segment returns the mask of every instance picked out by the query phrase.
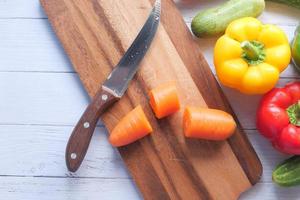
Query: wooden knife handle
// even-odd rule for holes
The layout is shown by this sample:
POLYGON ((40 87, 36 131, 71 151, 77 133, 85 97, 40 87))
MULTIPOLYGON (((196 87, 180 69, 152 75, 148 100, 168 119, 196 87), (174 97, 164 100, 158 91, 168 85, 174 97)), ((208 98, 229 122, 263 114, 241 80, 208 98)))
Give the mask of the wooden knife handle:
POLYGON ((74 172, 78 169, 82 162, 84 158, 88 148, 91 139, 99 118, 100 116, 105 110, 107 108, 120 98, 116 96, 111 92, 103 88, 98 90, 92 101, 88 106, 77 124, 74 129, 70 137, 66 148, 66 152, 65 156, 66 160, 66 164, 69 171, 74 172))

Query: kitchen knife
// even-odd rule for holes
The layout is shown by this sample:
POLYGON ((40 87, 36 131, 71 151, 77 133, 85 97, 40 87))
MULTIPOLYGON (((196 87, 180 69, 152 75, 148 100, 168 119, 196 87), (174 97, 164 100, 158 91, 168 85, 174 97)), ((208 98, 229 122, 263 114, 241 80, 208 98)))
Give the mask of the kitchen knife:
POLYGON ((146 22, 129 48, 98 91, 86 109, 73 131, 70 137, 66 148, 66 152, 65 156, 66 160, 66 164, 69 171, 74 172, 79 168, 85 156, 92 136, 99 118, 104 113, 106 109, 121 98, 125 92, 131 79, 132 79, 136 72, 141 61, 145 55, 154 37, 158 27, 160 19, 161 5, 161 0, 156 0, 151 12, 146 22))

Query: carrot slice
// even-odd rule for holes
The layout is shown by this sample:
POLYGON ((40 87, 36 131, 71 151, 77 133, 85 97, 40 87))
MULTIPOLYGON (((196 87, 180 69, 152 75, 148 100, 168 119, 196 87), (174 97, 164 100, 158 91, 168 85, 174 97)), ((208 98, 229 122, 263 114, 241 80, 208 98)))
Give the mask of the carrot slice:
POLYGON ((124 116, 112 131, 110 135, 109 140, 112 145, 117 147, 126 145, 131 143, 151 133, 152 132, 152 128, 140 104, 136 108, 131 111, 125 116, 124 116))
POLYGON ((176 86, 174 82, 164 84, 157 87, 153 89, 149 92, 150 104, 157 118, 162 118, 174 113, 180 109, 179 96, 178 98, 177 90, 176 86))
POLYGON ((231 136, 234 132, 236 128, 236 124, 233 118, 230 114, 220 110, 206 108, 196 107, 191 107, 187 106, 184 112, 183 121, 183 126, 185 137, 196 138, 211 140, 224 140, 231 136))

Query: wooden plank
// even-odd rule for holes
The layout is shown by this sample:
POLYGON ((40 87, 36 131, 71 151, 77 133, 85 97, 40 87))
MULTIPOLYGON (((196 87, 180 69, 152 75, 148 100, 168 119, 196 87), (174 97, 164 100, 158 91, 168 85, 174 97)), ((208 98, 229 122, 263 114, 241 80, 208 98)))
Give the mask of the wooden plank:
MULTIPOLYGON (((86 158, 81 167, 76 173, 68 173, 65 164, 64 152, 67 140, 73 128, 72 126, 66 126, 12 125, 0 125, 0 135, 5 135, 5 137, 0 137, 0 150, 3 154, 0 154, 0 159, 6 161, 1 164, 0 171, 0 176, 40 176, 63 177, 81 177, 85 178, 89 177, 102 178, 129 178, 127 172, 118 152, 107 142, 107 131, 103 128, 97 128, 86 158)), ((264 167, 264 171, 261 182, 271 183, 271 172, 275 165, 287 157, 279 153, 272 148, 271 144, 254 130, 247 130, 247 134, 255 149, 256 149, 264 167)))
MULTIPOLYGON (((0 10, 1 8, 0 18, 31 18, 36 19, 43 18, 47 18, 40 5, 39 0, 4 0, 0 2, 0 10)), ((282 24, 286 25, 287 24, 294 25, 298 23, 300 14, 299 15, 299 10, 282 5, 270 2, 267 2, 267 6, 265 11, 260 19, 266 20, 271 23, 278 24, 282 24)), ((192 18, 199 10, 208 8, 220 4, 226 0, 202 1, 204 0, 190 0, 186 1, 178 0, 174 0, 178 8, 181 12, 187 22, 191 22, 192 18)))
POLYGON ((79 80, 76 74, 54 73, 30 73, 18 72, 14 73, 6 72, 0 72, 0 81, 1 101, 0 108, 1 112, 0 119, 0 124, 39 124, 74 125, 83 111, 88 102, 88 98, 82 88, 79 80))
MULTIPOLYGON (((206 63, 200 55, 200 67, 197 58, 200 54, 198 48, 187 29, 183 20, 171 1, 164 1, 162 5, 162 23, 152 46, 142 63, 136 79, 132 82, 126 94, 111 110, 101 117, 110 131, 122 116, 140 102, 154 127, 154 132, 151 136, 119 150, 128 168, 146 199, 161 198, 181 199, 189 195, 193 196, 198 199, 217 199, 221 197, 227 199, 234 198, 251 185, 257 182, 261 172, 260 164, 254 152, 243 133, 239 131, 230 139, 229 143, 223 142, 219 144, 204 142, 199 143, 195 140, 185 140, 182 136, 182 131, 180 127, 182 110, 163 122, 156 121, 150 109, 143 91, 147 91, 161 83, 172 80, 177 80, 180 99, 182 103, 195 105, 220 107, 229 111, 229 106, 223 102, 223 96, 219 94, 220 90, 206 63), (207 93, 208 88, 216 93, 213 97, 207 93), (229 168, 231 172, 229 176, 224 176, 229 168), (203 78, 197 78, 192 75, 196 73, 203 78), (152 190, 157 190, 154 195, 152 190), (212 156, 207 157, 210 152, 212 156), (192 96, 190 91, 194 91, 192 96), (216 182, 214 177, 218 177, 216 182), (176 28, 177 32, 172 31, 176 28), (182 162, 173 162, 178 160, 182 162)), ((105 1, 66 1, 58 3, 54 1, 41 1, 47 13, 53 26, 90 96, 94 95, 100 84, 119 60, 121 56, 131 43, 147 16, 146 10, 150 10, 151 6, 148 1, 123 2, 119 1, 113 5, 105 1)))
POLYGON ((92 140, 88 153, 80 169, 75 173, 68 173, 65 163, 65 156, 64 152, 66 147, 66 143, 73 128, 72 126, 41 126, 19 125, 0 125, 0 135, 5 136, 0 138, 1 145, 0 150, 3 154, 0 154, 0 159, 5 160, 5 162, 1 163, 0 172, 0 176, 34 176, 71 177, 90 177, 125 178, 130 178, 119 155, 116 150, 112 148, 107 139, 107 131, 103 128, 97 128, 92 140))
POLYGON ((257 130, 246 130, 247 134, 251 142, 258 154, 264 168, 264 169, 260 183, 272 183, 272 172, 276 165, 291 156, 285 155, 281 153, 280 153, 272 147, 271 143, 261 135, 259 133, 257 130))
MULTIPOLYGON (((136 189, 131 179, 104 179, 86 178, 82 179, 74 178, 63 178, 29 177, 0 177, 0 192, 2 198, 8 200, 20 199, 41 200, 39 199, 48 200, 67 200, 65 199, 80 200, 84 199, 93 200, 122 200, 126 199, 135 200, 141 200, 142 198, 136 189)), ((240 196, 239 200, 272 200, 276 199, 289 200, 296 200, 299 196, 299 188, 295 187, 291 188, 281 188, 271 183, 259 183, 253 188, 240 196)))
POLYGON ((51 177, 53 178, 41 177, 0 177, 0 188, 1 198, 8 200, 22 199, 27 200, 41 200, 39 199, 47 200, 67 200, 65 199, 80 200, 84 199, 93 200, 121 200, 125 199, 136 200, 141 199, 140 196, 133 183, 130 179, 104 179, 86 178, 82 179, 74 178, 59 178, 51 177))
MULTIPOLYGON (((15 71, 38 72, 54 72, 73 73, 75 72, 53 32, 47 19, 0 19, 0 33, 2 37, 0 37, 0 71, 15 71)), ((215 36, 210 38, 206 38, 198 39, 199 46, 205 57, 214 74, 215 72, 213 61, 213 48, 217 38, 215 36)), ((291 64, 281 75, 281 77, 297 77, 298 75, 291 64)), ((292 40, 296 26, 280 25, 280 26, 287 34, 290 40, 292 40)), ((186 23, 189 27, 190 23, 186 23)))
MULTIPOLYGON (((10 72, 0 72, 0 81, 1 101, 0 108, 1 112, 0 119, 0 124, 18 124, 67 125, 75 125, 78 119, 87 105, 89 101, 85 91, 82 89, 81 84, 76 74, 60 73, 44 73, 10 72)), ((255 114, 258 103, 261 97, 259 96, 254 96, 244 95, 234 90, 223 87, 225 95, 226 95, 241 124, 244 129, 255 129, 255 114)), ((282 86, 287 83, 298 79, 288 78, 279 80, 278 86, 282 86)))
POLYGON ((247 200, 245 199, 252 200, 279 200, 298 200, 299 198, 299 187, 295 187, 287 188, 279 187, 276 185, 272 183, 265 183, 263 184, 259 183, 256 185, 250 190, 241 195, 240 200, 247 200))
POLYGON ((72 67, 62 48, 54 34, 47 19, 0 19, 0 60, 0 71, 30 71, 34 72, 38 71, 49 72, 74 72, 72 67))
MULTIPOLYGON (((0 69, 6 71, 16 70, 17 71, 23 71, 25 67, 25 71, 51 71, 55 72, 64 71, 74 71, 68 65, 62 64, 66 61, 60 60, 62 59, 55 54, 58 54, 56 47, 52 47, 48 44, 42 45, 38 48, 31 43, 24 41, 29 39, 32 41, 34 40, 37 44, 42 43, 42 38, 49 43, 56 43, 56 38, 47 38, 51 33, 42 30, 46 30, 41 26, 29 25, 39 20, 1 20, 1 36, 5 34, 9 35, 9 34, 13 35, 8 42, 1 40, 1 44, 8 48, 13 45, 16 49, 21 48, 22 50, 14 56, 14 51, 7 51, 3 48, 0 61, 4 63, 14 63, 12 64, 1 64, 0 69), (31 34, 30 31, 37 32, 34 37, 22 37, 22 35, 31 34), (55 49, 55 51, 48 52, 48 48, 55 49), (36 51, 43 49, 41 55, 36 51), (2 22, 9 24, 12 26, 5 25, 3 26, 2 22), (47 62, 43 62, 45 55, 47 62), (42 33, 46 32, 47 33, 38 35, 38 32, 42 33), (50 59, 46 57, 49 52, 50 59), (45 69, 45 66, 50 68, 45 69), (47 36, 44 39, 43 36, 47 36)), ((71 196, 72 200, 77 198, 82 199, 80 195, 89 191, 88 199, 99 199, 99 192, 98 187, 103 185, 97 181, 90 180, 83 184, 67 181, 61 181, 61 178, 58 178, 53 181, 49 180, 41 181, 45 178, 30 178, 29 182, 22 179, 28 179, 27 177, 23 178, 18 178, 12 181, 7 181, 12 179, 12 177, 2 177, 1 180, 3 198, 8 199, 44 199, 48 198, 52 199, 53 195, 59 193, 55 199, 65 199, 70 197, 70 188, 75 188, 80 190, 80 194, 76 193, 76 196, 71 196), (25 183, 24 185, 20 186, 20 183, 25 183), (93 190, 93 188, 97 188, 97 190, 93 190), (73 186, 69 187, 71 183, 73 186)), ((51 145, 55 142, 54 148, 59 150, 60 139, 56 138, 65 137, 61 140, 65 140, 66 135, 70 133, 67 131, 52 139, 53 134, 49 134, 49 136, 42 141, 39 142, 38 135, 33 133, 45 134, 47 128, 25 125, 27 126, 9 126, 12 128, 3 128, 2 138, 3 140, 0 144, 5 144, 10 141, 14 141, 9 144, 4 146, 13 149, 2 159, 9 160, 18 155, 13 152, 16 143, 20 144, 24 141, 27 144, 33 141, 42 145, 51 145), (22 141, 16 139, 12 136, 17 132, 22 141), (35 136, 23 138, 21 132, 27 136, 35 136), (21 129, 25 129, 25 131, 21 131, 21 129)), ((269 200, 278 199, 297 199, 298 195, 298 191, 297 188, 285 189, 279 188, 270 183, 257 185, 241 197, 242 200, 247 199, 251 200, 256 199, 265 199, 269 200)), ((8 1, 0 1, 0 7, 2 11, 0 15, 5 18, 9 17, 13 18, 34 16, 38 8, 40 12, 38 0, 26 0, 26 2, 22 0, 10 0, 8 1), (4 4, 9 6, 1 6, 4 4), (19 10, 25 10, 25 12, 21 11, 19 10)), ((257 135, 249 135, 250 140, 259 154, 264 166, 264 174, 262 178, 263 182, 270 182, 270 171, 277 161, 281 160, 283 156, 274 152, 266 141, 257 135)), ((31 163, 23 163, 23 165, 19 165, 15 162, 12 162, 12 165, 1 165, 0 170, 0 174, 4 174, 9 175, 12 171, 14 174, 25 175, 34 175, 32 176, 47 175, 48 171, 50 175, 57 174, 65 172, 59 165, 58 168, 39 171, 39 163, 37 158, 37 162, 33 162, 35 167, 34 174, 29 171, 31 163), (22 166, 26 169, 22 173, 22 166)), ((141 199, 138 197, 133 197, 132 193, 137 193, 131 180, 125 181, 122 178, 121 183, 117 185, 111 184, 111 186, 105 190, 105 197, 100 199, 117 199, 115 188, 120 188, 123 192, 119 195, 124 199, 141 199)), ((37 117, 42 116, 48 118, 43 112, 47 112, 52 106, 48 110, 41 109, 47 105, 52 105, 51 101, 44 100, 40 101, 36 99, 44 99, 44 93, 39 92, 32 97, 35 98, 32 102, 37 103, 39 112, 37 112, 37 117)), ((283 17, 287 15, 286 8, 282 9, 285 6, 274 7, 280 14, 274 17, 272 13, 268 14, 269 19, 280 22, 283 17)), ((85 93, 81 91, 80 98, 74 99, 68 97, 68 101, 73 103, 76 105, 82 105, 82 110, 87 99, 82 97, 85 93), (78 103, 78 101, 82 102, 84 103, 78 103)), ((63 88, 79 90, 70 81, 66 82, 59 82, 60 83, 69 85, 63 88)), ((101 145, 100 152, 107 152, 110 147, 101 145)), ((9 73, 4 75, 11 77, 3 80, 9 80, 13 82, 14 73, 10 74, 9 73)), ((55 162, 57 159, 63 161, 61 157, 46 156, 55 162)), ((186 7, 191 10, 195 5, 189 0, 189 3, 186 7)), ((59 105, 59 96, 53 105, 62 107, 66 104, 59 105)), ((82 176, 90 176, 89 172, 94 170, 89 168, 82 176)), ((1 91, 10 90, 11 86, 7 85, 3 88, 2 86, 1 91)), ((31 146, 36 150, 37 145, 28 145, 27 152, 30 152, 31 146)), ((26 95, 26 90, 19 95, 14 95, 20 98, 26 95)), ((4 109, 4 114, 1 108, 1 115, 9 114, 8 109, 4 109)), ((25 117, 29 117, 28 122, 33 119, 34 124, 36 121, 34 116, 27 116, 25 117)), ((57 80, 51 76, 49 82, 53 83, 57 80)), ((11 98, 11 105, 19 103, 11 98)), ((14 85, 13 89, 19 89, 23 87, 14 85)), ((19 83, 21 86, 22 79, 20 75, 16 78, 21 79, 19 83)), ((296 77, 297 73, 291 73, 290 76, 296 77)), ((117 174, 122 167, 117 167, 116 175, 117 174)), ((106 183, 105 168, 104 170, 104 182, 106 183)), ((295 22, 286 21, 284 23, 290 24, 295 22)), ((56 131, 58 132, 62 131, 60 126, 56 131)), ((207 3, 204 1, 200 1, 201 5, 207 3)), ((40 84, 49 86, 50 85, 43 82, 40 84)), ((21 116, 24 114, 15 112, 16 117, 19 113, 21 116)), ((41 152, 39 156, 44 156, 44 152, 41 152)), ((114 168, 109 163, 108 168, 114 168)), ((53 113, 50 114, 50 118, 54 117, 53 113)), ((52 84, 55 86, 61 86, 58 84, 52 84)), ((1 101, 2 103, 3 96, 1 94, 1 101)), ((34 106, 30 108, 34 111, 34 106)), ((63 112, 64 108, 61 108, 61 112, 63 112)), ((44 119, 47 123, 50 121, 44 119)), ((108 186, 105 183, 103 187, 108 186)), ((25 74, 21 76, 29 76, 25 74)), ((19 121, 19 117, 15 122, 19 121)), ((20 151, 15 152, 20 154, 20 151)), ((24 81, 28 80, 26 77, 24 81)), ((36 156, 38 154, 31 154, 36 156)), ((61 91, 64 93, 67 91, 61 91)), ((94 162, 100 162, 98 160, 94 162)), ((92 155, 92 160, 94 159, 92 155)))
POLYGON ((27 1, 21 0, 1 0, 0 3, 0 10, 1 10, 0 14, 0 18, 44 18, 46 17, 44 13, 41 8, 40 4, 38 0, 25 0, 27 1))

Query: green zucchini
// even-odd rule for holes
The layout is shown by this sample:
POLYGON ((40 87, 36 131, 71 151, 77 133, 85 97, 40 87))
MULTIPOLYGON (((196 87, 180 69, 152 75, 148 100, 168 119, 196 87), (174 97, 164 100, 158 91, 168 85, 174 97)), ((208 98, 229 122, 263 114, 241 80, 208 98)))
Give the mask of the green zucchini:
POLYGON ((293 156, 277 166, 273 172, 272 177, 273 181, 279 185, 281 186, 288 187, 298 185, 300 185, 300 156, 293 156))
POLYGON ((292 46, 292 55, 294 64, 297 70, 300 72, 300 24, 299 24, 295 32, 294 41, 293 39, 292 46))
POLYGON ((224 32, 229 23, 239 18, 246 17, 256 17, 260 15, 263 11, 265 7, 265 0, 231 0, 217 7, 202 11, 201 11, 193 18, 191 26, 192 32, 198 37, 202 37, 202 36, 219 34, 224 32))
POLYGON ((300 9, 300 0, 268 0, 266 1, 271 1, 279 3, 285 4, 289 6, 290 6, 300 9))

